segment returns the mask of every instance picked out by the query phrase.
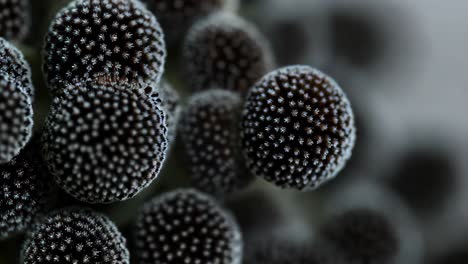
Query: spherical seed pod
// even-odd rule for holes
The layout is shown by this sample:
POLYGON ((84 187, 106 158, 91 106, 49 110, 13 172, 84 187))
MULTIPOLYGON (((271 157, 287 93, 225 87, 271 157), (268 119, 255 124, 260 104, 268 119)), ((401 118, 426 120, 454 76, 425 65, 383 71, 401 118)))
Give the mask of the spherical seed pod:
POLYGON ((36 224, 24 246, 22 254, 23 264, 67 263, 91 263, 114 264, 129 264, 129 253, 126 247, 126 241, 117 228, 108 218, 89 209, 75 208, 67 208, 53 212, 36 224))
POLYGON ((148 83, 154 81, 158 82, 162 74, 166 53, 163 33, 155 17, 137 0, 78 0, 72 2, 58 13, 53 21, 45 40, 44 55, 44 69, 49 86, 54 93, 66 84, 98 79, 104 77, 114 79, 118 81, 125 80, 130 83, 148 83))
POLYGON ((192 182, 199 189, 217 196, 222 196, 240 189, 244 187, 254 179, 246 169, 240 146, 240 137, 239 124, 243 103, 241 97, 236 93, 224 90, 215 89, 198 93, 191 98, 182 116, 180 127, 180 135, 183 140, 190 166, 192 182))
POLYGON ((132 88, 89 84, 77 84, 65 88, 61 94, 54 99, 51 111, 47 119, 43 139, 43 153, 49 168, 59 186, 75 198, 85 202, 94 203, 107 203, 125 200, 134 196, 151 183, 158 175, 166 154, 167 142, 167 129, 165 125, 165 116, 161 106, 144 93, 132 88))
POLYGON ((225 13, 215 14, 199 22, 191 28, 184 45, 184 49, 185 71, 190 84, 195 91, 208 89, 216 87, 239 92, 244 95, 252 85, 256 82, 273 67, 273 57, 269 46, 262 35, 253 26, 241 18, 231 14, 225 13))
POLYGON ((348 99, 336 82, 329 77, 318 71, 307 66, 292 66, 277 70, 267 75, 252 88, 248 97, 243 115, 241 139, 248 166, 255 175, 260 176, 281 187, 302 190, 314 189, 337 175, 350 157, 355 140, 354 116, 348 99))
POLYGON ((7 75, 0 75, 0 164, 9 162, 16 156, 27 143, 31 137, 33 125, 33 108, 31 98, 26 93, 19 82, 15 81, 7 75))
POLYGON ((229 214, 216 203, 212 198, 194 190, 177 190, 156 199, 145 205, 136 222, 135 245, 135 254, 140 264, 161 263, 185 263, 189 264, 202 263, 237 264, 241 263, 242 255, 242 246, 241 235, 237 226, 229 214))
POLYGON ((30 97, 33 97, 34 93, 34 88, 32 83, 31 70, 29 64, 25 60, 22 53, 16 47, 11 44, 6 40, 0 37, 0 74, 2 75, 7 74, 16 81, 20 82, 23 88, 30 97))
POLYGON ((37 140, 31 140, 25 148, 14 158, 10 162, 0 165, 0 240, 7 238, 24 231, 32 225, 35 218, 44 213, 51 196, 51 180, 46 172, 44 164, 42 161, 37 140))
POLYGON ((30 24, 31 8, 28 0, 0 0, 0 36, 6 38, 6 39, 19 40, 23 39, 29 30, 30 24))

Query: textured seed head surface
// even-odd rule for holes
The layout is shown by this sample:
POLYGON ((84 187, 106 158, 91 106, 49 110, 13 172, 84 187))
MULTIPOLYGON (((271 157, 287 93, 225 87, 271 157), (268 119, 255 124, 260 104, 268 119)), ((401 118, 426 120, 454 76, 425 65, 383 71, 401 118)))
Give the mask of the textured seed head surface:
POLYGON ((20 83, 15 81, 7 75, 0 75, 0 164, 9 162, 17 155, 30 139, 32 133, 33 123, 33 108, 30 96, 25 92, 20 83))
POLYGON ((106 217, 88 209, 74 208, 67 208, 52 213, 37 223, 25 244, 23 250, 23 264, 47 264, 51 263, 72 264, 85 264, 89 263, 112 264, 129 264, 129 253, 126 247, 126 240, 120 233, 112 222, 106 217))
POLYGON ((77 84, 66 88, 60 95, 55 98, 47 120, 43 138, 43 153, 49 168, 59 186, 71 195, 79 200, 91 203, 106 203, 124 200, 132 197, 152 182, 158 175, 166 154, 167 142, 167 129, 165 125, 165 117, 160 105, 156 104, 149 96, 137 90, 129 88, 88 84, 77 84))
POLYGON ((245 167, 245 163, 242 157, 242 152, 240 146, 240 132, 239 125, 243 102, 240 96, 236 93, 224 90, 216 89, 201 92, 193 96, 185 110, 180 125, 181 137, 183 140, 187 155, 190 164, 192 181, 194 185, 199 189, 217 196, 222 196, 246 186, 252 178, 245 167))
POLYGON ((182 263, 191 264, 203 263, 208 264, 241 264, 242 252, 242 246, 241 235, 236 224, 228 213, 223 209, 210 197, 193 190, 177 190, 154 200, 145 206, 138 218, 136 226, 135 241, 136 256, 141 264, 151 264, 155 263, 168 264, 178 264, 182 263))
POLYGON ((130 83, 148 83, 154 80, 158 82, 162 74, 165 60, 165 46, 163 33, 154 15, 144 7, 139 0, 78 0, 73 2, 59 12, 53 21, 46 38, 44 58, 44 68, 50 88, 54 92, 65 84, 71 84, 88 80, 93 80, 106 76, 118 80, 125 80, 130 83))
POLYGON ((7 39, 19 40, 24 38, 27 33, 28 33, 30 24, 30 5, 28 0, 0 0, 0 37, 3 37, 7 39))
POLYGON ((50 181, 41 158, 38 143, 40 142, 31 140, 28 144, 14 159, 5 164, 0 164, 0 240, 24 231, 32 225, 36 217, 44 212, 50 197, 51 187, 50 181))
POLYGON ((204 90, 217 87, 238 92, 245 94, 251 86, 267 73, 273 66, 272 54, 269 46, 262 35, 250 24, 241 18, 231 14, 225 13, 215 14, 199 22, 191 29, 185 42, 184 50, 185 70, 191 85, 194 90, 204 90))
POLYGON ((349 263, 364 263, 377 264, 392 263, 394 257, 398 254, 399 248, 397 233, 393 225, 382 215, 374 211, 366 209, 354 209, 337 216, 325 225, 321 231, 321 233, 326 242, 331 244, 349 263))
POLYGON ((6 40, 0 37, 0 75, 4 75, 7 74, 16 81, 20 82, 22 86, 28 95, 32 97, 34 93, 34 90, 31 77, 31 70, 29 64, 25 60, 22 53, 14 46, 6 40))
MULTIPOLYGON (((320 257, 313 252, 312 248, 307 248, 303 246, 293 245, 287 241, 279 241, 274 240, 266 242, 258 243, 253 247, 247 255, 246 255, 244 263, 247 264, 320 264, 326 264, 321 261, 320 257)), ((331 263, 327 262, 327 264, 333 264, 331 263)))
POLYGON ((334 178, 350 157, 355 140, 354 116, 349 102, 346 96, 334 80, 319 71, 307 66, 290 66, 274 71, 267 75, 252 88, 247 99, 243 115, 241 139, 248 165, 254 175, 260 176, 281 187, 303 190, 314 189, 328 180, 334 178))

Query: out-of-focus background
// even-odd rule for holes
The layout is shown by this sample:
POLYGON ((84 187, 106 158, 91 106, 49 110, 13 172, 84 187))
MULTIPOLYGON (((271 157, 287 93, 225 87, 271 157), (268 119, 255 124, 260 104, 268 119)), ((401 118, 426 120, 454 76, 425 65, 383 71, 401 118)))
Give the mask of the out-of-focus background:
MULTIPOLYGON (((448 255, 468 254, 468 94, 468 2, 460 0, 444 2, 437 0, 244 0, 241 4, 241 15, 258 26, 270 41, 275 52, 277 65, 306 64, 319 68, 335 78, 348 95, 354 108, 358 127, 358 140, 353 157, 346 168, 336 179, 314 192, 302 193, 280 190, 260 180, 246 191, 226 203, 235 213, 246 214, 259 210, 270 215, 299 240, 313 237, 315 229, 330 212, 354 203, 374 206, 387 213, 399 228, 404 238, 403 253, 398 263, 442 263, 448 255), (260 207, 248 208, 249 201, 253 201, 260 207)), ((38 93, 35 109, 38 130, 47 113, 50 99, 42 79, 40 50, 44 33, 57 10, 67 2, 62 0, 32 0, 34 7, 34 29, 25 43, 19 44, 31 65, 38 93)), ((162 191, 185 185, 186 172, 175 150, 161 177, 145 192, 130 201, 110 206, 97 206, 98 210, 106 212, 125 232, 131 224, 131 218, 142 203, 162 191)), ((15 263, 22 237, 0 242, 0 264, 15 263)), ((183 95, 190 89, 181 85, 176 73, 170 67, 166 70, 170 80, 183 95)), ((263 219, 252 218, 243 224, 263 223, 263 219)), ((281 228, 278 233, 286 232, 281 228)))

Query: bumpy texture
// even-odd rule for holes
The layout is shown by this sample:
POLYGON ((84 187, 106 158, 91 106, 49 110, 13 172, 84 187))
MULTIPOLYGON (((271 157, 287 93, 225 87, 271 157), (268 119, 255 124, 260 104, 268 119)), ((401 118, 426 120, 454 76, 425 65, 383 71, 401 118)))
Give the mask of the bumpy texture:
POLYGON ((236 223, 232 219, 230 215, 221 208, 212 198, 193 190, 178 190, 155 199, 146 205, 137 219, 135 241, 136 256, 139 264, 151 264, 155 263, 166 264, 196 264, 200 263, 213 264, 240 264, 242 256, 242 247, 241 236, 236 223))
POLYGON ((47 119, 43 139, 43 153, 50 170, 59 185, 71 195, 80 200, 91 203, 106 203, 124 200, 133 197, 155 179, 158 175, 166 154, 167 142, 167 131, 164 114, 160 107, 149 97, 140 91, 129 88, 87 84, 79 84, 68 87, 54 100, 51 111, 47 119))
POLYGON ((44 60, 44 69, 49 85, 53 92, 67 84, 102 78, 111 78, 119 81, 124 80, 130 83, 148 83, 154 80, 158 82, 162 74, 165 60, 165 46, 163 33, 155 17, 137 0, 78 0, 73 2, 58 13, 52 24, 46 37, 44 60))
POLYGON ((262 35, 250 24, 240 18, 231 14, 224 13, 220 14, 215 14, 197 23, 190 31, 184 45, 185 70, 191 87, 195 90, 204 90, 212 88, 221 88, 239 92, 244 94, 262 77, 273 67, 273 61, 271 51, 269 46, 262 35))
POLYGON ((31 8, 28 0, 0 0, 0 37, 4 37, 7 39, 19 40, 23 39, 29 30, 30 24, 31 8))
POLYGON ((22 53, 15 47, 7 41, 0 37, 0 75, 8 74, 12 78, 21 83, 21 85, 25 90, 30 97, 33 97, 34 93, 34 90, 32 82, 30 66, 25 60, 22 53))
POLYGON ((184 145, 190 165, 192 182, 198 189, 218 196, 222 196, 245 187, 250 182, 252 178, 245 167, 245 163, 242 157, 242 152, 240 146, 240 132, 239 125, 243 102, 239 95, 233 92, 222 90, 210 90, 194 95, 191 99, 183 114, 180 125, 181 137, 185 144, 184 145))
MULTIPOLYGON (((260 243, 255 244, 255 248, 250 251, 245 257, 244 264, 325 264, 321 259, 322 258, 311 249, 313 248, 307 248, 303 246, 292 245, 289 241, 278 241, 274 240, 271 241, 260 243)), ((325 262, 327 264, 331 264, 333 263, 325 262)))
POLYGON ((27 143, 31 137, 33 125, 33 108, 30 96, 27 95, 20 83, 9 77, 9 75, 0 75, 0 164, 9 162, 16 156, 27 143))
POLYGON ((399 247, 397 233, 394 227, 384 216, 371 210, 363 209, 354 209, 337 216, 325 225, 321 231, 321 235, 326 243, 329 243, 346 261, 346 263, 381 264, 393 263, 393 259, 399 253, 399 247))
POLYGON ((71 264, 85 264, 89 263, 110 264, 129 264, 129 253, 126 247, 126 240, 120 233, 112 222, 106 217, 87 209, 73 208, 69 208, 53 212, 36 225, 25 244, 23 250, 23 264, 48 264, 52 263, 71 264))
POLYGON ((34 140, 29 143, 15 158, 8 163, 0 165, 0 240, 24 231, 31 226, 36 217, 44 212, 49 201, 51 190, 50 178, 46 172, 39 150, 38 141, 34 140))
POLYGON ((255 175, 260 176, 281 187, 303 190, 313 189, 337 175, 350 157, 355 140, 354 116, 348 99, 339 86, 329 77, 318 71, 307 66, 290 66, 270 73, 254 86, 247 99, 243 115, 241 139, 248 166, 255 175))

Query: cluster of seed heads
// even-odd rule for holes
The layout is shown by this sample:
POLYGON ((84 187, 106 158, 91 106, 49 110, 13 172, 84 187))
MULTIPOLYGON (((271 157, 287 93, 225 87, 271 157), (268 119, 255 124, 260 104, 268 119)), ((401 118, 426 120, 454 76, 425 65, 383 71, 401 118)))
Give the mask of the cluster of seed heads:
POLYGON ((94 203, 105 203, 119 201, 133 197, 157 177, 165 158, 167 145, 167 131, 164 112, 158 104, 143 92, 131 88, 80 83, 66 87, 60 95, 55 98, 47 120, 43 138, 43 153, 50 170, 58 184, 71 195, 79 200, 94 203))
POLYGON ((243 103, 241 97, 236 93, 224 90, 216 89, 201 92, 193 96, 185 110, 180 125, 181 137, 184 142, 185 150, 190 162, 191 174, 193 184, 199 189, 212 194, 222 196, 242 188, 250 182, 251 178, 245 166, 240 147, 240 132, 239 124, 243 103))
POLYGON ((129 264, 129 253, 126 247, 126 240, 120 233, 112 222, 106 217, 88 209, 74 208, 67 208, 49 214, 36 224, 24 246, 22 256, 24 264, 44 264, 57 263, 70 264, 83 263, 118 264, 129 264))
POLYGON ((108 77, 117 80, 124 80, 130 83, 140 83, 159 82, 162 75, 166 52, 163 33, 154 15, 150 12, 137 0, 75 0, 58 13, 51 26, 46 38, 45 49, 44 68, 50 88, 54 93, 66 84, 71 84, 104 77, 108 77))
POLYGON ((0 37, 12 40, 18 40, 23 39, 28 32, 29 31, 31 11, 29 0, 0 0, 0 37))
POLYGON ((240 264, 242 256, 241 237, 237 225, 228 213, 223 209, 210 197, 193 190, 177 190, 155 199, 147 204, 137 219, 135 239, 136 256, 139 264, 151 264, 155 263, 174 264, 184 263, 189 264, 211 263, 226 264, 240 264))
POLYGON ((251 89, 244 109, 242 125, 242 143, 248 165, 254 174, 274 183, 280 187, 304 190, 316 188, 323 183, 337 175, 351 155, 355 140, 354 116, 347 97, 335 81, 321 72, 307 66, 291 66, 274 71, 267 75, 251 89))
POLYGON ((250 24, 241 18, 229 13, 222 13, 220 14, 215 14, 199 22, 192 27, 186 39, 184 48, 185 70, 190 83, 191 88, 195 90, 203 90, 213 88, 221 88, 238 92, 245 94, 251 86, 267 73, 273 66, 273 61, 271 51, 269 46, 262 35, 250 24))

